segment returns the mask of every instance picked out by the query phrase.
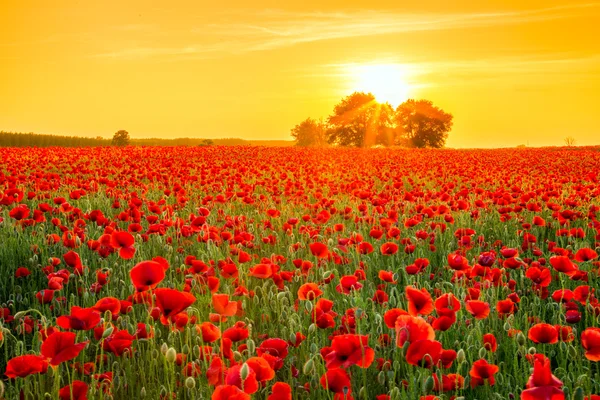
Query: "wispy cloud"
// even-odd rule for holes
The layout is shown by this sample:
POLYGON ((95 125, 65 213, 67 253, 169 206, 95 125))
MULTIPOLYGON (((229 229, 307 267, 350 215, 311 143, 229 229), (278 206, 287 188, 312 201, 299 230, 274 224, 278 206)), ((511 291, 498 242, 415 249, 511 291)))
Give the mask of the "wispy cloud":
MULTIPOLYGON (((186 44, 179 47, 165 48, 150 45, 118 49, 94 55, 95 57, 116 58, 144 58, 169 55, 191 58, 195 56, 203 58, 215 57, 225 54, 242 54, 255 51, 265 51, 318 41, 378 35, 400 34, 412 32, 448 30, 511 25, 580 17, 593 13, 600 14, 600 3, 596 2, 526 10, 479 13, 407 13, 391 10, 362 10, 349 12, 293 12, 273 9, 259 10, 234 10, 215 16, 215 22, 201 25, 189 26, 185 36, 178 35, 186 44)), ((124 26, 120 29, 133 32, 149 30, 149 26, 143 25, 124 26)))

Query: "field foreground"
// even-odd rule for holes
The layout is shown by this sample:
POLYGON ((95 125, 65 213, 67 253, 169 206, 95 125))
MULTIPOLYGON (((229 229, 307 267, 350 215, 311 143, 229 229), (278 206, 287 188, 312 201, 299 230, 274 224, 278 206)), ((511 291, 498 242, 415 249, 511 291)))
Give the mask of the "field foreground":
POLYGON ((0 149, 0 373, 0 398, 121 399, 454 399, 600 399, 600 324, 600 303, 596 297, 600 270, 600 152, 595 149, 419 150, 364 150, 233 147, 171 147, 0 149))

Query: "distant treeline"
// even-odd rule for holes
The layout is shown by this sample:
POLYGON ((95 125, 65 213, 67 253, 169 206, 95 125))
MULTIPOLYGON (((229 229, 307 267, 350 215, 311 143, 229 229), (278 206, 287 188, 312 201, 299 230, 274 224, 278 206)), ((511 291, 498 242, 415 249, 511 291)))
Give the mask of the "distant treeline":
MULTIPOLYGON (((21 133, 0 131, 0 147, 48 147, 52 146, 65 147, 82 147, 105 146, 111 145, 111 139, 107 139, 100 137, 94 138, 27 133, 21 133)), ((283 140, 247 140, 236 138, 208 139, 198 138, 182 138, 170 139, 151 138, 147 139, 131 139, 130 145, 145 146, 183 146, 218 145, 230 146, 243 145, 270 146, 292 146, 295 142, 283 140)))

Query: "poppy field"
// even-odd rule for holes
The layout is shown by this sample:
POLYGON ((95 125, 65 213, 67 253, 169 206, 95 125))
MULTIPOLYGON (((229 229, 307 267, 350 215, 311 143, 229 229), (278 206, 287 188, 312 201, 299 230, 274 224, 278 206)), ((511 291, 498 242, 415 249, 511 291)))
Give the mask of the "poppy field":
POLYGON ((600 399, 600 304, 597 291, 600 280, 600 151, 596 148, 463 150, 320 149, 205 146, 193 147, 1 148, 0 179, 0 399, 211 399, 215 400, 360 399, 600 399))

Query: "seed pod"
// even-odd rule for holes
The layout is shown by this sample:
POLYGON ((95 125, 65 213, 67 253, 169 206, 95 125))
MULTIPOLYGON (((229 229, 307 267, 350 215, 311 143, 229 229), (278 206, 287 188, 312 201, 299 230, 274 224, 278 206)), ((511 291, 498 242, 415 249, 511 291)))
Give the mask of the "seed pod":
POLYGON ((190 376, 191 377, 187 377, 185 381, 185 387, 189 389, 193 389, 195 387, 196 383, 195 379, 194 378, 190 376))

